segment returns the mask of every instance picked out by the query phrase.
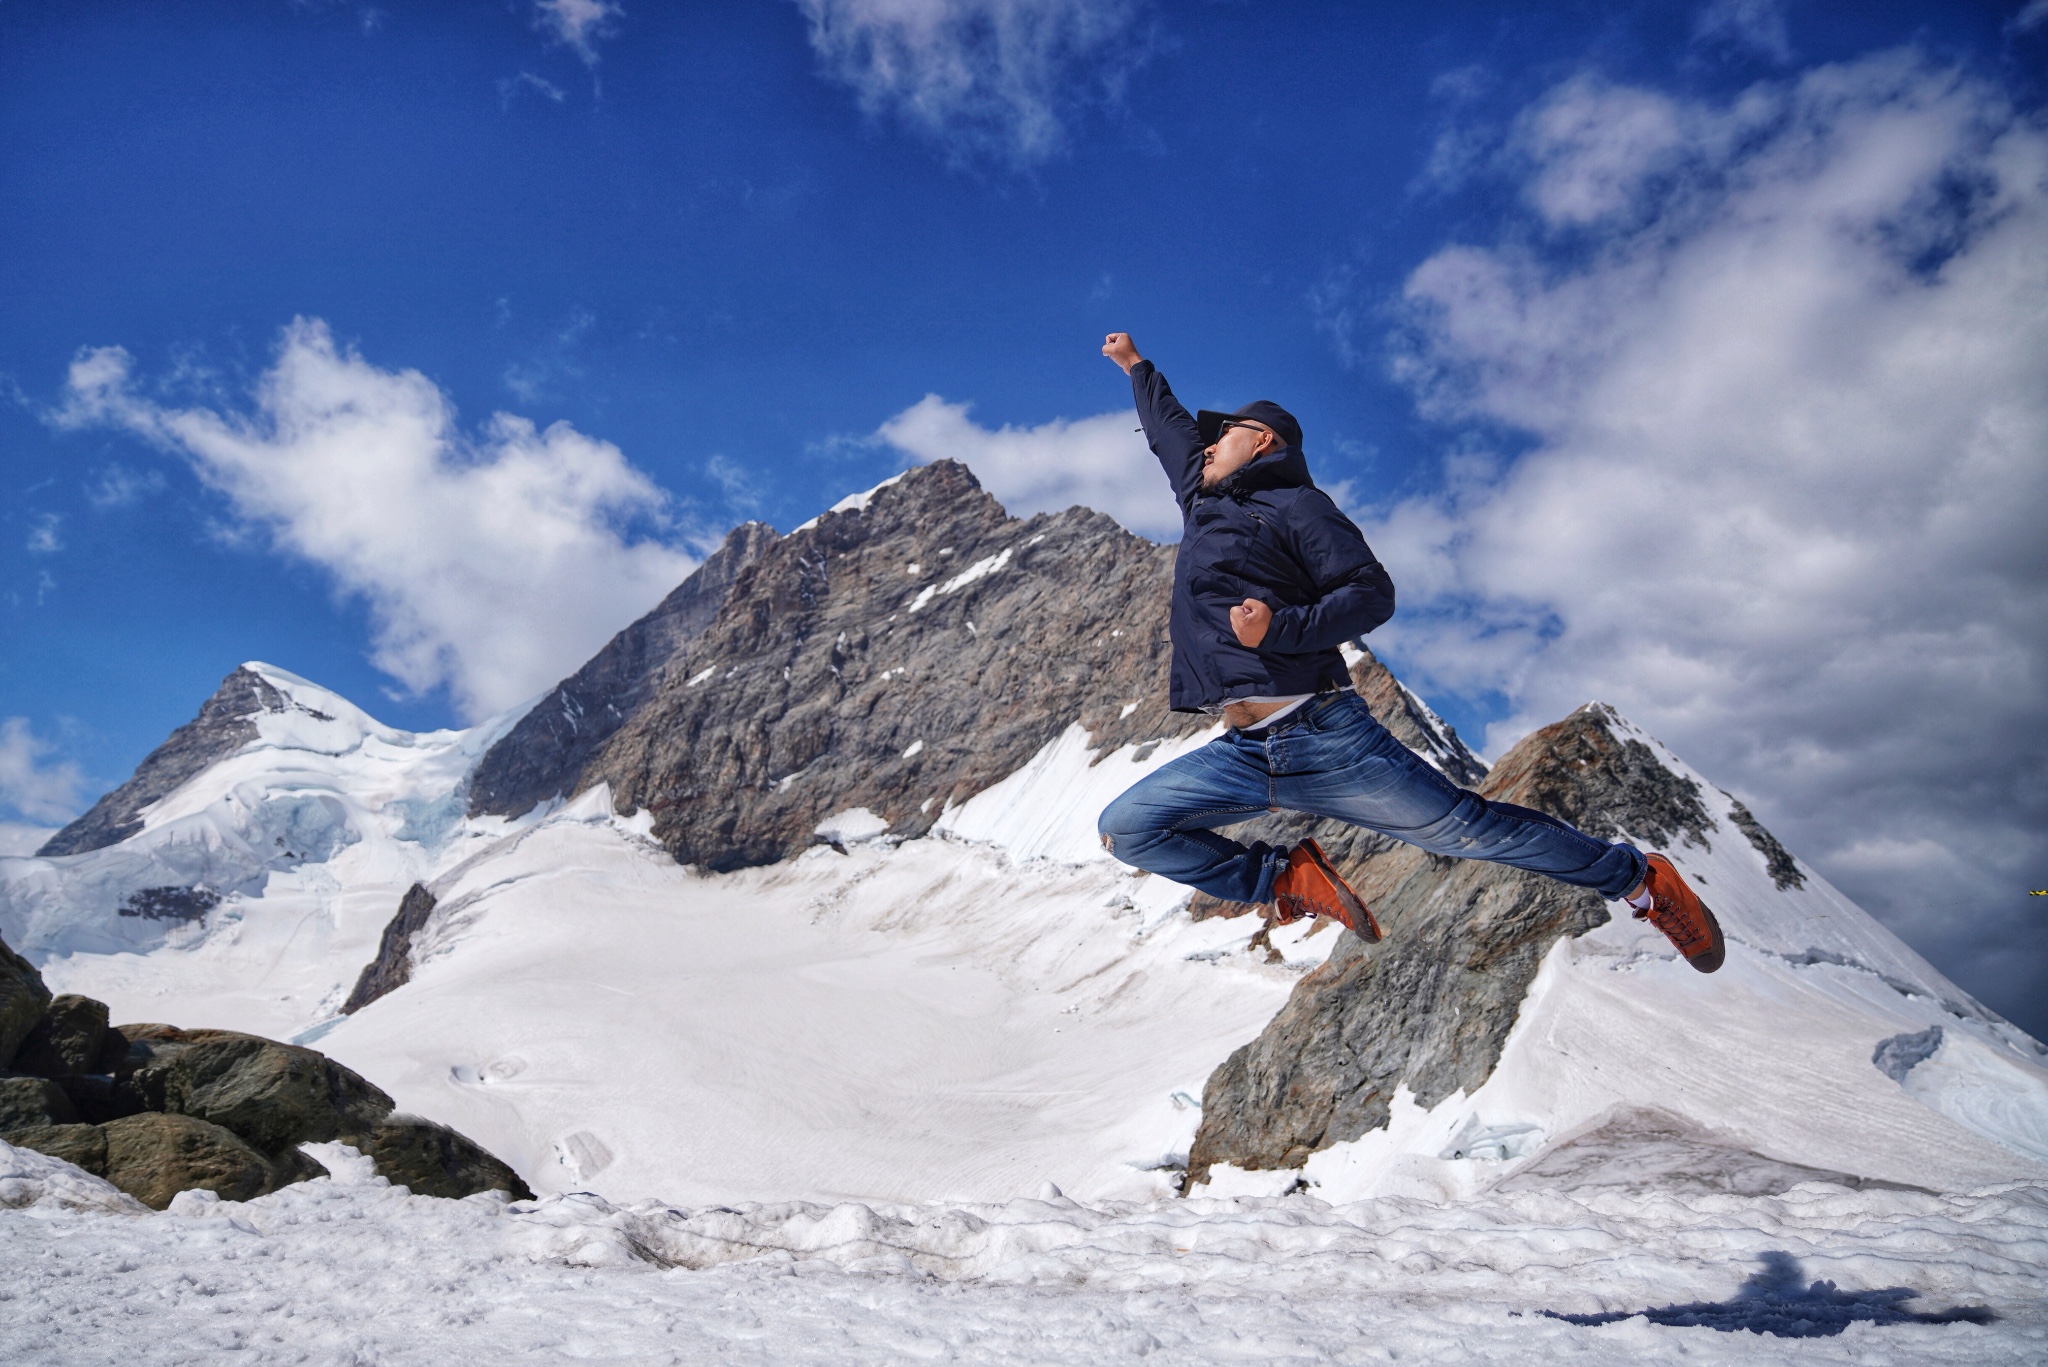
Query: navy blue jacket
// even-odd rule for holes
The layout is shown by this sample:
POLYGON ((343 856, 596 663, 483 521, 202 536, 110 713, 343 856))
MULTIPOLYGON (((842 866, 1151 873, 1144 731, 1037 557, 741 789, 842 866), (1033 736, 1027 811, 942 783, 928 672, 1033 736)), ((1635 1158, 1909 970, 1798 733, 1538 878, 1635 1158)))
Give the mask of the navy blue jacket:
POLYGON ((1184 513, 1184 532, 1176 557, 1170 632, 1173 648, 1170 703, 1177 712, 1210 711, 1234 699, 1294 695, 1350 686, 1339 645, 1373 630, 1393 616, 1394 585, 1354 524, 1313 483, 1300 450, 1290 447, 1267 453, 1212 488, 1202 486, 1203 443, 1197 425, 1150 361, 1140 361, 1130 372, 1138 413, 1184 513), (1238 643, 1228 612, 1249 596, 1274 609, 1271 625, 1257 650, 1238 643))

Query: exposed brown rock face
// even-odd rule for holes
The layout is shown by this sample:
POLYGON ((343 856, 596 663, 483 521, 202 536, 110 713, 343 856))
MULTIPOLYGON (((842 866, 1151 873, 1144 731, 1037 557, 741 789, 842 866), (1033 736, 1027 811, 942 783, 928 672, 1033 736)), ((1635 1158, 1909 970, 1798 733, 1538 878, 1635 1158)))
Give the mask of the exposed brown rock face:
MULTIPOLYGON (((1388 933, 1377 947, 1346 935, 1324 965, 1307 975, 1259 1037, 1233 1054, 1206 1083, 1202 1123, 1189 1157, 1189 1183, 1199 1183, 1216 1162, 1251 1169, 1300 1167, 1313 1152, 1386 1125, 1395 1090, 1404 1083, 1426 1107, 1460 1089, 1475 1090, 1491 1073, 1543 955, 1560 936, 1584 934, 1609 918, 1600 895, 1504 866, 1443 858, 1398 845, 1345 867, 1388 933)), ((1609 839, 1623 831, 1655 843, 1704 842, 1714 825, 1693 784, 1665 768, 1641 742, 1616 737, 1606 708, 1591 705, 1529 736, 1504 756, 1477 790, 1488 797, 1544 810, 1609 839)))
POLYGON ((105 1004, 79 994, 56 995, 17 1053, 13 1066, 15 1070, 49 1078, 111 1070, 114 1061, 107 1059, 104 1070, 101 1066, 110 1017, 105 1004))
POLYGON ((44 856, 69 855, 99 849, 119 842, 142 829, 141 811, 218 760, 242 748, 258 734, 254 718, 263 712, 285 712, 292 705, 256 673, 242 666, 229 675, 192 721, 183 725, 141 762, 129 780, 103 796, 86 812, 49 839, 37 853, 44 856))
POLYGON ((573 791, 592 754, 635 715, 676 669, 687 666, 688 646, 709 627, 726 601, 736 577, 778 539, 772 527, 752 521, 733 529, 718 550, 653 610, 614 637, 600 652, 535 706, 484 757, 471 779, 470 812, 516 816, 553 797, 573 791))
MULTIPOLYGON (((1209 723, 1167 710, 1167 626, 1172 550, 1130 535, 1102 514, 1077 508, 1024 520, 1010 517, 961 464, 939 461, 877 491, 863 510, 826 514, 814 525, 766 545, 738 571, 713 622, 667 658, 638 706, 577 772, 525 784, 516 800, 497 807, 478 784, 475 810, 510 812, 539 790, 574 792, 608 780, 618 810, 652 809, 656 834, 680 861, 720 870, 773 862, 808 847, 822 818, 864 806, 907 837, 925 833, 943 810, 1007 776, 1077 720, 1104 746, 1179 735, 1209 723)), ((530 742, 511 735, 485 759, 497 771, 538 769, 526 757, 497 754, 530 742)))
POLYGON ((398 910, 383 932, 377 957, 363 969, 341 1011, 350 1015, 410 980, 412 939, 425 925, 437 903, 435 896, 422 884, 415 882, 402 899, 398 910))
POLYGON ((357 1147, 374 1159, 378 1174, 421 1195, 457 1198, 484 1191, 503 1190, 520 1199, 532 1199, 531 1191, 516 1172, 463 1135, 443 1125, 417 1117, 397 1115, 386 1118, 357 1147))
POLYGON ((154 1209, 163 1210, 180 1191, 197 1188, 213 1191, 224 1200, 246 1201, 280 1186, 271 1162, 227 1129, 183 1114, 142 1113, 101 1126, 106 1149, 102 1175, 114 1185, 154 1209))

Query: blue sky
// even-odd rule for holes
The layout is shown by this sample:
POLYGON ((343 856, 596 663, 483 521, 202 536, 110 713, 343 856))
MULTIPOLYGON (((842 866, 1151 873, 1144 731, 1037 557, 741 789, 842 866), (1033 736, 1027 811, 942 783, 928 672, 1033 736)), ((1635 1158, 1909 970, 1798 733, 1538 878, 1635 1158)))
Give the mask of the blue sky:
POLYGON ((1747 799, 1792 845, 2008 1012, 2048 983, 2042 918, 2015 888, 2044 886, 2042 556, 2000 513, 2038 514, 2040 281, 2015 262, 2041 247, 2040 120, 2048 15, 2042 3, 1087 4, 1077 0, 753 0, 749 3, 0 3, 0 616, 0 821, 50 825, 120 778, 243 658, 278 662, 413 728, 462 722, 564 674, 741 518, 789 526, 914 460, 959 453, 1017 511, 1087 500, 1156 536, 1172 519, 1119 414, 1129 394, 1097 344, 1125 328, 1196 403, 1275 397, 1301 416, 1313 465, 1365 525, 1405 593, 1386 651, 1462 729, 1494 749, 1592 695, 1609 699, 1747 799), (1989 349, 1960 372, 1989 379, 1948 417, 1896 395, 1955 395, 1956 338, 1989 349), (1864 568, 1919 558, 1961 589, 1951 599, 1864 568), (545 505, 555 560, 505 528, 545 505), (1673 528, 1707 506, 1726 519, 1699 533, 1673 528), (354 484, 332 471, 374 448, 354 484))

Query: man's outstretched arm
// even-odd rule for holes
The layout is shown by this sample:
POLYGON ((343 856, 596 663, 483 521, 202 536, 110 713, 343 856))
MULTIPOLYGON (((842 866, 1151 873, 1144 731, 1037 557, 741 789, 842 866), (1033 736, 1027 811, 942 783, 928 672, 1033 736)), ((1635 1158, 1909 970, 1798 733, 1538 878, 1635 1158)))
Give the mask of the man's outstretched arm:
POLYGON ((1196 421, 1179 402, 1156 367, 1138 353, 1129 334, 1120 332, 1107 335, 1101 353, 1119 364, 1131 378, 1135 404, 1151 449, 1159 460, 1183 509, 1201 487, 1203 445, 1196 421))

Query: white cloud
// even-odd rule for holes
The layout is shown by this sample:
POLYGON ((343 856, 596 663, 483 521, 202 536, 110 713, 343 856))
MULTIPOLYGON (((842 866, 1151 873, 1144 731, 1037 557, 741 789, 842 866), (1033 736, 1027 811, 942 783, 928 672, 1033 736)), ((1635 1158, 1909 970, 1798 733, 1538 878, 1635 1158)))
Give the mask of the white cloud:
MULTIPOLYGON (((588 66, 595 66, 598 61, 597 42, 612 35, 613 22, 623 14, 622 8, 609 0, 534 0, 535 26, 575 51, 588 66)), ((547 87, 549 83, 533 78, 539 86, 547 87)))
POLYGON ((1713 0, 1701 8, 1696 17, 1693 36, 1696 42, 1747 49, 1778 64, 1791 62, 1793 55, 1781 0, 1713 0))
POLYGON ((72 365, 60 424, 120 426, 186 458, 203 481, 226 496, 242 525, 262 529, 278 548, 325 567, 343 592, 363 598, 372 612, 374 663, 414 691, 446 685, 466 715, 483 716, 529 697, 573 670, 621 626, 648 608, 694 566, 691 557, 671 545, 626 531, 635 523, 660 527, 668 497, 614 447, 559 422, 545 428, 500 412, 474 437, 460 431, 450 400, 419 371, 386 371, 337 346, 324 323, 299 319, 284 332, 276 363, 256 384, 251 412, 171 407, 146 397, 131 379, 131 357, 117 347, 84 351, 72 365))
POLYGON ((2025 33, 2048 24, 2048 0, 2032 0, 2011 20, 2011 28, 2016 32, 2025 33))
POLYGON ((939 147, 956 164, 987 159, 1021 168, 1041 163, 1064 148, 1067 118, 1090 102, 1115 99, 1125 74, 1146 57, 1146 46, 1133 32, 1137 5, 1131 0, 796 0, 809 22, 811 43, 829 75, 853 90, 864 113, 895 118, 939 147))
POLYGON ((45 843, 60 828, 0 821, 0 857, 31 855, 45 843))
POLYGON ((0 721, 0 806, 33 822, 63 822, 80 809, 84 780, 76 766, 70 762, 44 763, 55 747, 35 736, 27 718, 11 717, 0 721))
POLYGON ((95 473, 95 477, 85 490, 88 501, 97 509, 104 510, 131 505, 152 494, 162 491, 166 485, 165 477, 158 470, 134 471, 117 462, 95 473))
POLYGON ((1072 421, 1059 419, 1034 427, 983 428, 969 417, 969 403, 951 403, 931 394, 883 424, 876 435, 922 464, 951 457, 965 463, 1011 514, 1020 516, 1084 505, 1108 514, 1129 530, 1158 539, 1178 539, 1182 519, 1171 488, 1128 409, 1072 421))
POLYGON ((53 513, 45 513, 34 519, 25 547, 32 554, 51 554, 61 550, 64 546, 60 534, 61 516, 53 513))
POLYGON ((1544 222, 1580 231, 1576 250, 1552 258, 1509 225, 1499 246, 1445 248, 1413 272, 1405 291, 1414 319, 1395 364, 1431 414, 1469 432, 1442 493, 1380 510, 1367 532, 1402 586, 1404 611, 1383 633, 1420 687, 1509 698, 1514 714, 1488 735, 1494 750, 1592 696, 1611 700, 1745 796, 1805 856, 1975 982, 2040 992, 2048 967, 2023 894, 2048 871, 2048 539, 2038 524, 2048 505, 2048 134, 1989 84, 1903 52, 1818 69, 1721 106, 1573 81, 1538 105, 1524 190, 1544 222), (1501 424, 1534 435, 1534 450, 1508 463, 1483 454, 1501 424))

